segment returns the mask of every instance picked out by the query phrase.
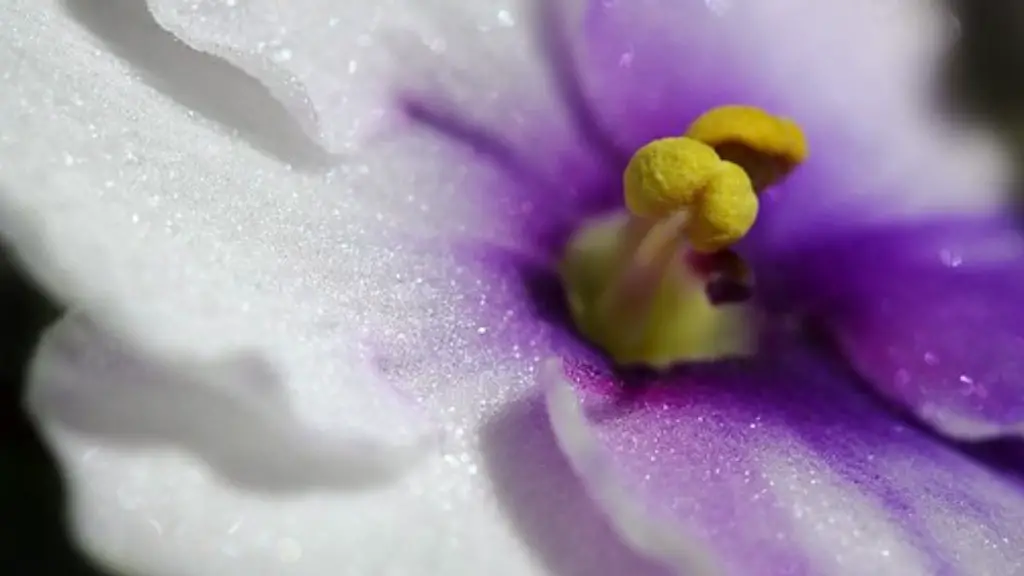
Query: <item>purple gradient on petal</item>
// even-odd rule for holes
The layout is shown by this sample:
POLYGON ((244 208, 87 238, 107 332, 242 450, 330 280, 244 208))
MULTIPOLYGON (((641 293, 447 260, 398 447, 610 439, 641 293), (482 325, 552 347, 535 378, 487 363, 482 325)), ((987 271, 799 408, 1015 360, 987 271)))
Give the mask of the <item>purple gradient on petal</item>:
POLYGON ((582 139, 601 161, 612 166, 625 165, 632 153, 632 147, 616 142, 616 133, 610 131, 602 114, 596 109, 586 88, 580 66, 577 65, 573 49, 572 18, 566 2, 546 0, 535 0, 534 4, 538 25, 538 39, 542 52, 546 54, 554 82, 582 139))
MULTIPOLYGON (((561 2, 540 2, 541 29, 539 34, 576 130, 570 135, 535 115, 529 121, 536 129, 519 139, 501 132, 500 126, 486 126, 466 118, 440 94, 404 93, 398 105, 410 120, 499 169, 508 179, 504 187, 487 186, 487 205, 495 217, 519 225, 522 234, 512 240, 522 244, 523 250, 557 256, 571 233, 587 218, 622 207, 621 176, 632 152, 652 139, 682 134, 690 122, 714 106, 737 103, 755 105, 799 119, 798 111, 781 110, 770 95, 745 82, 741 70, 732 65, 726 44, 712 37, 720 19, 700 1, 643 0, 636 3, 611 0, 589 3, 583 30, 584 46, 575 59, 579 72, 568 73, 574 63, 570 40, 561 36, 573 30, 555 21, 561 2), (667 21, 679 23, 675 37, 648 33, 643 27, 663 4, 667 21), (694 56, 679 65, 663 56, 688 49, 694 56), (688 42, 683 31, 702 31, 688 42)), ((764 198, 758 223, 748 242, 801 242, 811 235, 836 229, 835 213, 843 213, 846 226, 856 226, 857 216, 870 210, 856 194, 842 194, 834 185, 835 164, 852 154, 849 144, 814 126, 804 126, 813 149, 811 159, 779 189, 764 198)))
POLYGON ((519 354, 538 359, 549 356, 581 358, 600 363, 603 355, 591 347, 574 331, 560 282, 552 262, 533 258, 501 247, 476 244, 457 246, 456 251, 460 261, 471 268, 474 274, 484 280, 483 287, 492 298, 490 309, 479 311, 501 317, 488 324, 496 328, 490 329, 483 345, 496 350, 517 350, 519 354), (494 287, 501 285, 500 300, 494 300, 497 292, 494 287))
POLYGON ((488 186, 486 200, 489 210, 517 228, 519 233, 511 240, 525 252, 555 257, 573 232, 584 219, 619 207, 621 203, 619 176, 625 165, 610 167, 593 156, 592 152, 573 138, 541 129, 524 141, 513 141, 495 129, 474 123, 449 108, 442 98, 420 95, 405 95, 399 104, 411 120, 494 167, 506 176, 502 186, 488 186))
POLYGON ((504 505, 504 510, 552 574, 563 576, 671 576, 666 570, 645 559, 640 558, 623 544, 604 521, 560 451, 550 428, 542 400, 535 394, 511 404, 484 427, 482 438, 487 468, 504 505), (566 554, 567 550, 588 550, 587 554, 566 554))
POLYGON ((701 2, 669 0, 595 0, 589 2, 583 23, 583 47, 579 61, 580 75, 587 79, 592 104, 620 144, 630 153, 651 140, 662 137, 680 135, 697 116, 714 106, 733 103, 767 104, 755 100, 756 89, 743 81, 744 76, 736 64, 726 42, 715 41, 715 31, 725 23, 701 2))
MULTIPOLYGON (((773 244, 805 242, 809 236, 834 230, 838 225, 854 227, 880 208, 872 191, 844 188, 835 175, 850 173, 845 170, 853 158, 874 157, 866 147, 875 145, 855 139, 845 127, 847 119, 828 119, 810 123, 799 109, 792 109, 793 101, 754 81, 762 73, 746 68, 748 62, 729 39, 743 33, 735 27, 754 25, 742 17, 742 1, 724 9, 711 6, 714 2, 691 0, 592 0, 587 2, 578 74, 587 81, 591 104, 620 145, 632 151, 656 138, 681 135, 696 117, 714 107, 729 104, 756 105, 774 114, 791 117, 802 126, 810 145, 811 156, 786 182, 763 197, 757 227, 749 236, 751 242, 759 242, 768 234, 773 244)), ((891 182, 895 194, 905 182, 891 182)))
MULTIPOLYGON (((477 245, 458 249, 460 260, 469 264, 489 295, 496 317, 484 343, 491 351, 518 352, 529 357, 561 356, 584 394, 603 403, 593 422, 620 464, 636 482, 637 492, 696 528, 712 548, 730 558, 748 558, 754 554, 779 574, 815 574, 802 543, 794 541, 789 524, 793 511, 765 495, 768 481, 758 476, 769 447, 784 454, 795 441, 828 471, 872 500, 914 548, 925 551, 931 574, 972 574, 968 552, 957 547, 959 530, 972 530, 993 542, 1009 539, 1005 549, 986 550, 984 558, 998 566, 1011 566, 1023 535, 1013 528, 1022 518, 1017 485, 1004 482, 982 465, 961 455, 961 446, 950 446, 888 410, 879 400, 864 393, 861 381, 835 361, 836 352, 826 349, 798 352, 768 348, 767 356, 779 360, 681 368, 668 378, 641 372, 618 373, 576 337, 568 323, 560 286, 549 264, 500 248, 477 245), (731 488, 723 484, 724 478, 735 482, 731 488)), ((1016 476, 1024 468, 1016 451, 1004 449, 996 460, 988 447, 968 447, 1016 476)), ((532 462, 541 457, 528 455, 542 445, 522 440, 520 461, 532 462)), ((530 425, 507 437, 510 444, 537 432, 530 425)), ((812 502, 810 513, 827 518, 828 510, 815 509, 812 502)), ((508 422, 506 412, 525 409, 515 404, 498 416, 508 422)), ((979 547, 978 540, 965 540, 965 545, 979 547)))
MULTIPOLYGON (((967 557, 1013 568, 1024 538, 1018 527, 1024 517, 1019 490, 956 450, 895 417, 856 389, 857 379, 828 364, 827 356, 783 351, 777 363, 694 367, 663 380, 643 374, 616 374, 573 333, 552 267, 568 235, 586 218, 621 205, 620 175, 626 160, 609 159, 606 135, 627 151, 655 137, 681 133, 688 122, 712 105, 741 102, 772 108, 770 100, 747 87, 728 66, 728 53, 700 52, 704 65, 671 62, 664 36, 624 24, 635 7, 661 4, 716 25, 700 4, 662 0, 592 2, 585 21, 586 59, 562 87, 579 134, 553 133, 540 118, 529 142, 509 140, 500 130, 472 124, 447 110, 442 97, 408 96, 402 103, 410 117, 505 172, 506 183, 486 190, 494 216, 520 226, 514 250, 483 245, 455 247, 457 258, 478 273, 480 294, 497 285, 487 308, 472 311, 494 328, 480 342, 490 352, 538 359, 555 354, 572 360, 575 375, 587 394, 612 403, 596 426, 641 493, 672 509, 681 521, 696 525, 711 546, 736 563, 755 558, 785 574, 810 573, 809 553, 788 528, 793 512, 765 494, 767 483, 756 471, 769 464, 766 454, 798 445, 831 473, 859 488, 888 514, 911 544, 929 554, 931 574, 960 574, 967 557), (940 530, 928 515, 943 514, 942 527, 966 519, 977 526, 976 534, 1007 542, 971 556, 983 543, 940 530), (575 88, 586 78, 589 99, 575 88)), ((922 377, 936 376, 911 361, 922 352, 887 334, 886 316, 906 311, 903 333, 913 335, 927 310, 918 284, 925 279, 939 283, 926 302, 955 301, 965 291, 1004 301, 1017 276, 1007 271, 1005 284, 975 275, 960 277, 935 264, 951 241, 961 243, 963 261, 988 260, 997 252, 986 239, 993 232, 992 222, 854 231, 859 208, 855 193, 837 188, 835 165, 856 151, 811 126, 812 160, 765 202, 759 224, 744 246, 757 274, 758 296, 772 309, 804 308, 825 317, 863 375, 884 392, 917 408, 907 390, 890 391, 884 384, 888 373, 907 362, 922 377), (874 310, 874 301, 907 302, 896 309, 874 310), (829 215, 847 215, 842 228, 829 215)), ((952 315, 928 327, 942 335, 943 354, 959 363, 975 360, 969 349, 954 349, 953 323, 968 321, 975 339, 986 338, 991 317, 952 315)), ((547 38, 556 70, 567 68, 566 44, 547 38)), ((542 461, 541 442, 531 441, 517 459, 542 461)), ((524 521, 524 534, 543 530, 543 518, 524 521)), ((507 472, 494 468, 500 484, 507 472)))
POLYGON ((1001 216, 980 216, 867 230, 805 245, 801 250, 775 255, 762 264, 769 288, 764 295, 784 304, 800 304, 817 317, 835 337, 858 371, 886 396, 903 405, 942 432, 956 438, 971 439, 1024 434, 1024 309, 1019 300, 1024 291, 1024 239, 1016 222, 1001 216))
MULTIPOLYGON (((838 220, 851 227, 878 208, 857 191, 838 188, 834 178, 842 164, 858 156, 858 144, 834 130, 835 126, 808 123, 791 103, 754 81, 754 75, 729 39, 736 37, 739 18, 735 15, 723 15, 708 2, 693 0, 590 0, 584 19, 579 75, 587 80, 591 104, 620 145, 632 152, 653 139, 682 135, 693 120, 713 107, 730 104, 756 105, 774 114, 788 116, 800 123, 810 144, 811 156, 784 184, 764 195, 756 229, 750 233, 750 242, 758 242, 768 234, 774 243, 804 241, 808 236, 835 229, 838 220)), ((624 165, 615 167, 617 179, 624 165)), ((741 5, 730 10, 743 11, 741 5)))
MULTIPOLYGON (((925 574, 1013 573, 1024 567, 1019 551, 1024 543, 1024 500, 1021 485, 893 414, 875 399, 860 391, 856 378, 822 351, 784 342, 771 349, 772 358, 688 368, 640 387, 623 388, 623 383, 601 367, 584 362, 567 362, 566 371, 588 408, 591 424, 638 498, 675 517, 680 524, 698 536, 728 564, 730 574, 817 574, 850 569, 871 559, 839 548, 818 558, 801 538, 790 500, 795 497, 812 517, 827 518, 835 514, 874 513, 899 530, 898 541, 924 553, 925 574), (792 487, 799 493, 779 499, 773 491, 770 474, 777 473, 794 467, 802 479, 792 487), (799 482, 821 482, 819 469, 827 470, 842 486, 804 491, 799 482), (974 565, 971 547, 990 546, 981 556, 992 565, 974 565), (864 499, 873 507, 865 510, 864 499)), ((910 574, 894 552, 886 574, 910 574)), ((888 557, 876 556, 876 564, 889 562, 888 557)))

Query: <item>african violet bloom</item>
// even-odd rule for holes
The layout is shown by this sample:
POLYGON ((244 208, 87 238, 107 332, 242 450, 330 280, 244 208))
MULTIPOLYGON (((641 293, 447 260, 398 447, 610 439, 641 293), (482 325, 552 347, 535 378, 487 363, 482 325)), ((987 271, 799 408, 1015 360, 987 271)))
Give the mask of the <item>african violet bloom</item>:
MULTIPOLYGON (((981 182, 958 181, 936 165, 944 155, 925 141, 927 117, 881 100, 838 111, 820 77, 801 67, 823 56, 785 45, 756 47, 779 55, 754 58, 732 45, 707 54, 709 35, 779 33, 771 14, 786 4, 811 38, 821 11, 867 13, 878 8, 809 7, 800 2, 732 5, 723 12, 696 2, 608 2, 586 3, 582 44, 574 47, 558 7, 546 6, 541 38, 573 124, 563 127, 532 111, 521 115, 526 138, 460 115, 443 94, 414 93, 403 100, 411 117, 507 175, 486 190, 495 213, 522 226, 510 241, 479 248, 484 274, 510 282, 529 277, 534 310, 504 321, 509 347, 546 333, 548 358, 538 376, 558 441, 590 494, 633 548, 683 573, 787 574, 806 573, 999 573, 1018 570, 1024 556, 1013 550, 1023 495, 1011 477, 997 479, 963 442, 1016 437, 1021 416, 1020 331, 1013 300, 1024 279, 1021 237, 1008 220, 994 215, 900 219, 893 205, 923 190, 935 195, 976 188, 981 182), (983 531, 986 553, 972 554, 960 545, 969 530, 983 531), (636 366, 655 369, 643 376, 620 369, 636 366)), ((844 89, 890 91, 896 77, 841 79, 844 89)), ((827 64, 855 77, 842 57, 827 64)))
MULTIPOLYGON (((1022 494, 986 444, 967 449, 956 441, 1014 435, 1016 421, 1013 308, 1020 237, 995 219, 909 220, 922 207, 993 207, 1001 174, 925 115, 916 81, 922 62, 934 62, 934 7, 907 3, 822 3, 805 0, 717 3, 642 0, 586 4, 584 13, 545 14, 543 44, 564 100, 549 92, 524 7, 494 2, 341 7, 326 0, 150 0, 151 15, 132 3, 18 1, 4 5, 2 19, 19 32, 0 41, 7 86, 0 99, 8 124, 0 138, 0 205, 5 237, 35 277, 73 310, 43 338, 33 366, 30 403, 70 478, 75 534, 98 559, 145 574, 661 574, 687 568, 781 574, 1014 574, 1020 567, 1022 494), (710 264, 741 257, 749 270, 707 266, 730 306, 704 306, 705 283, 674 261, 658 270, 688 273, 689 302, 711 318, 728 345, 741 341, 754 320, 768 333, 755 358, 695 367, 630 388, 571 327, 555 265, 592 216, 623 209, 622 175, 632 154, 659 137, 682 137, 701 114, 734 103, 796 122, 810 153, 779 186, 765 187, 750 165, 699 134, 688 135, 742 169, 738 191, 758 195, 756 224, 733 250, 689 259, 710 264), (817 318, 844 356, 811 346, 788 319, 817 318), (397 54, 405 107, 416 122, 404 123, 385 106, 397 80, 384 54, 397 54), (275 99, 222 61, 186 49, 152 20, 194 49, 213 53, 262 81, 275 99), (440 62, 423 62, 410 37, 443 54, 440 62), (900 418, 863 390, 877 391, 913 418, 900 418), (324 149, 344 158, 327 157, 294 133, 296 123, 324 149), (479 154, 468 158, 452 142, 471 143, 479 154), (418 440, 441 428, 440 446, 418 440), (424 90, 426 76, 440 77, 439 87, 424 90)), ((684 225, 659 254, 707 247, 684 225)))

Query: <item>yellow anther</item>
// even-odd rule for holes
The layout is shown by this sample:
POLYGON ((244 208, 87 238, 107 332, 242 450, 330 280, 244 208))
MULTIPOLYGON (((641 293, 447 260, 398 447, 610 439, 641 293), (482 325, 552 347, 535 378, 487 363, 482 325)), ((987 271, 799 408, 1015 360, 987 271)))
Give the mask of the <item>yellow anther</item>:
POLYGON ((756 191, 761 191, 783 178, 798 165, 805 161, 808 155, 808 144, 800 127, 792 120, 772 115, 759 108, 747 106, 730 105, 712 109, 695 120, 686 132, 687 137, 700 141, 714 148, 721 158, 738 164, 749 174, 756 191))
POLYGON ((743 238, 754 224, 759 208, 759 203, 750 180, 742 168, 734 163, 722 161, 720 165, 720 169, 700 196, 688 230, 688 236, 693 249, 704 252, 713 252, 726 248, 743 238))
POLYGON ((689 208, 696 203, 697 196, 708 184, 718 171, 721 161, 718 155, 710 146, 689 138, 677 137, 656 140, 644 146, 633 155, 624 173, 624 193, 626 206, 634 215, 646 218, 660 219, 676 211, 689 208))
POLYGON ((606 351, 617 364, 665 368, 677 363, 703 361, 750 355, 756 350, 754 306, 748 302, 712 304, 706 291, 721 281, 737 281, 751 287, 750 269, 728 248, 746 235, 756 220, 759 207, 758 193, 782 179, 807 158, 808 146, 800 127, 792 121, 747 106, 724 106, 711 110, 694 121, 684 136, 656 140, 639 149, 630 160, 623 175, 625 205, 629 212, 585 224, 570 240, 559 269, 574 324, 586 338, 606 351))
POLYGON ((698 117, 690 126, 686 133, 687 137, 697 140, 716 148, 728 144, 739 144, 761 153, 783 159, 793 165, 799 164, 806 160, 808 153, 808 146, 802 131, 796 123, 789 119, 772 115, 759 108, 748 106, 729 105, 715 108, 698 117))
POLYGON ((729 246, 743 237, 753 225, 758 209, 758 202, 750 179, 741 167, 730 162, 723 162, 709 145, 683 137, 657 140, 641 148, 631 159, 624 176, 625 203, 631 213, 642 218, 667 219, 671 214, 683 212, 688 216, 686 235, 695 248, 702 251, 713 251, 729 246))

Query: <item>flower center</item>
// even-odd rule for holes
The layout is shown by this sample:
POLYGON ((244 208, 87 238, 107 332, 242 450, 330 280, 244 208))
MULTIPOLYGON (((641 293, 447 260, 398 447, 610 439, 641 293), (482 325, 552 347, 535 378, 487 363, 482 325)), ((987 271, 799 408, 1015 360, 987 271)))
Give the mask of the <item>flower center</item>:
POLYGON ((660 369, 684 362, 710 361, 753 354, 755 340, 754 308, 746 301, 753 279, 744 261, 729 248, 745 236, 756 220, 759 193, 783 179, 808 156, 807 143, 797 124, 754 107, 724 106, 710 110, 692 123, 684 136, 654 140, 638 150, 627 165, 623 179, 625 210, 584 224, 569 241, 559 270, 576 329, 621 365, 640 365, 660 369))

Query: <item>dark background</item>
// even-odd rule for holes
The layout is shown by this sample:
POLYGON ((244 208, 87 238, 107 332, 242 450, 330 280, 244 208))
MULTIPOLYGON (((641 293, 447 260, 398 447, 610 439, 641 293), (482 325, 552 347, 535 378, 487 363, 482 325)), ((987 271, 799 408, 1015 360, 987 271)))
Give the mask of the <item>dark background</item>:
MULTIPOLYGON (((0 370, 3 397, 0 401, 0 516, 0 574, 16 576, 53 575, 73 576, 105 574, 87 563, 65 533, 65 492, 54 459, 41 441, 21 408, 25 366, 42 330, 60 314, 59 307, 39 291, 2 252, 0 248, 0 370)), ((953 111, 971 114, 998 130, 1006 142, 1024 159, 1024 26, 1024 3, 1019 0, 951 0, 951 4, 960 22, 958 43, 949 60, 947 86, 953 111)))

